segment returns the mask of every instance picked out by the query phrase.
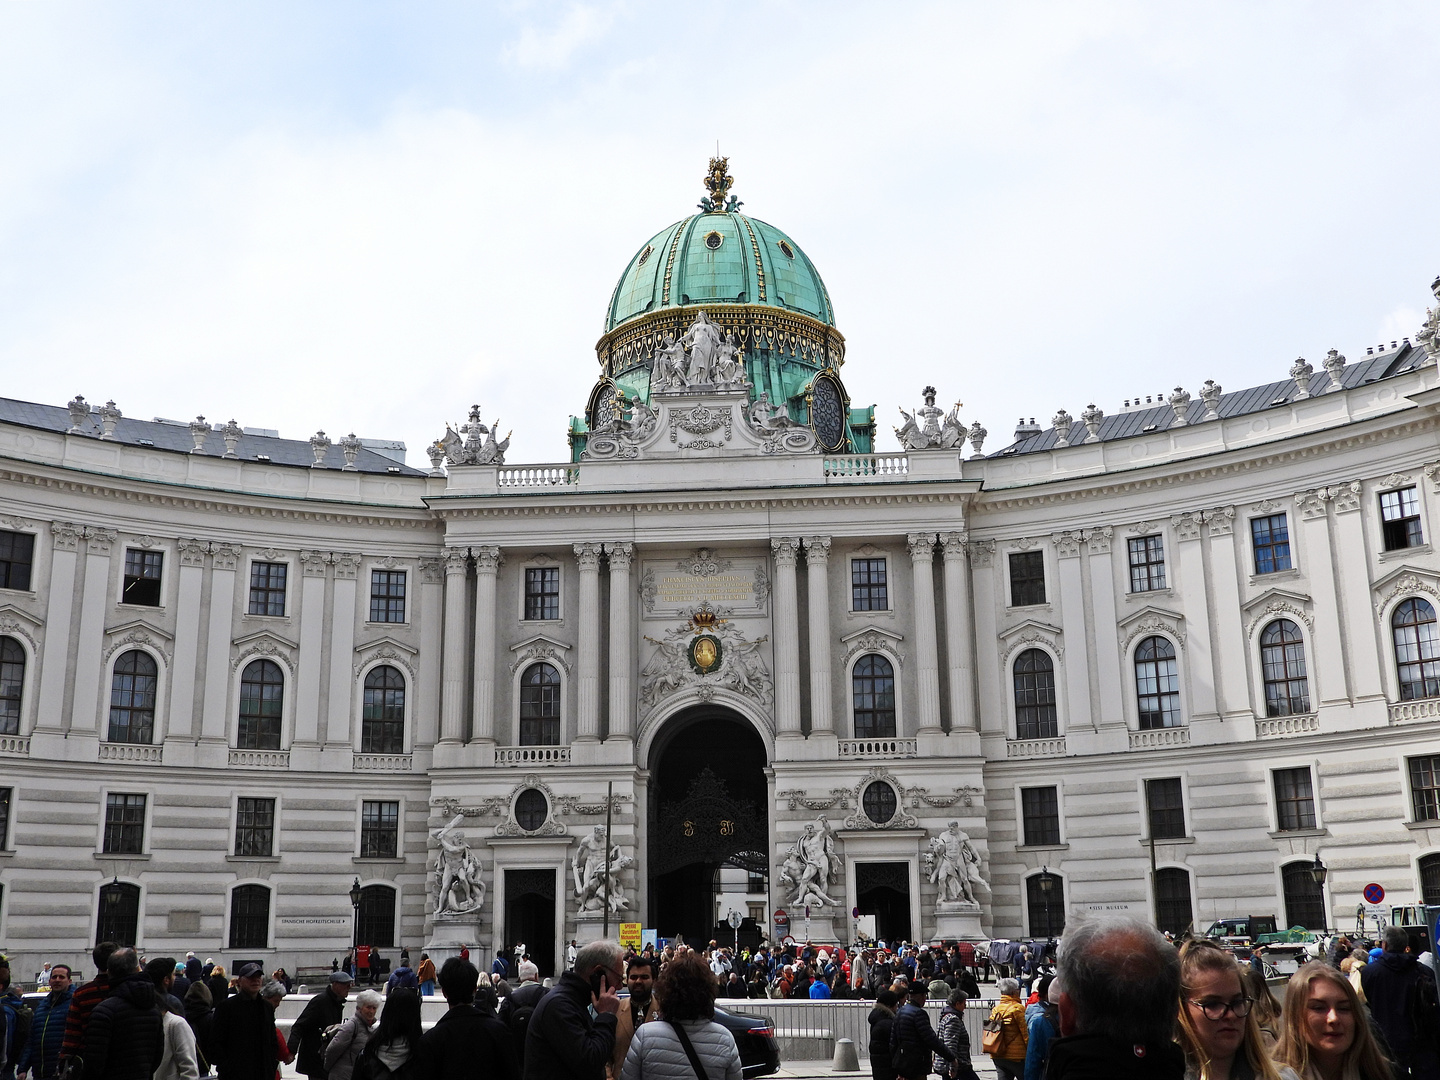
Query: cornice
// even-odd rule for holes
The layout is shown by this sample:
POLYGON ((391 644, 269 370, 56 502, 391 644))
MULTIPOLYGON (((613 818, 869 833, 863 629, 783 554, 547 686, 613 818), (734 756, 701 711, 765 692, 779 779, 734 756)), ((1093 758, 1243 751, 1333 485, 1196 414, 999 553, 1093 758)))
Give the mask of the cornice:
MULTIPOLYGON (((438 520, 449 520, 504 517, 528 517, 679 512, 684 513, 757 509, 940 505, 965 507, 975 497, 973 492, 869 492, 850 487, 841 492, 830 491, 810 497, 799 495, 767 495, 760 489, 753 495, 726 497, 673 496, 668 493, 626 492, 620 501, 601 501, 620 493, 599 493, 589 497, 577 494, 558 501, 552 496, 535 496, 533 502, 496 504, 491 496, 479 497, 486 501, 481 505, 457 506, 431 506, 438 520)), ((508 500, 524 497, 509 496, 508 500)))

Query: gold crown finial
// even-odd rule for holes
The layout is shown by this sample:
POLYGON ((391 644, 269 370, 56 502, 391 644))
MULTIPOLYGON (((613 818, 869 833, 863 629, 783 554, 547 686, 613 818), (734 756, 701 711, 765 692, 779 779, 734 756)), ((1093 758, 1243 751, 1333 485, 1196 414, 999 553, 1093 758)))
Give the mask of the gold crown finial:
POLYGON ((703 182, 709 194, 701 200, 699 207, 707 212, 733 212, 743 204, 729 194, 735 180, 728 172, 728 157, 717 156, 710 159, 708 172, 703 182))

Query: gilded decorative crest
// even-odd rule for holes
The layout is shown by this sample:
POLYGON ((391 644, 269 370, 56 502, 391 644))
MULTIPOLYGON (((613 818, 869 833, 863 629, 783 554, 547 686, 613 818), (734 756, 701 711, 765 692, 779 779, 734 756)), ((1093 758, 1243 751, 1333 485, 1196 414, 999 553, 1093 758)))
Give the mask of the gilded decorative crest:
POLYGON ((710 195, 703 197, 698 207, 708 213, 734 212, 743 204, 735 197, 728 194, 734 181, 728 172, 728 157, 716 157, 710 159, 708 172, 703 183, 710 195))
POLYGON ((691 667, 697 674, 706 675, 720 668, 723 658, 723 647, 721 641, 712 634, 700 634, 691 640, 687 653, 691 667))

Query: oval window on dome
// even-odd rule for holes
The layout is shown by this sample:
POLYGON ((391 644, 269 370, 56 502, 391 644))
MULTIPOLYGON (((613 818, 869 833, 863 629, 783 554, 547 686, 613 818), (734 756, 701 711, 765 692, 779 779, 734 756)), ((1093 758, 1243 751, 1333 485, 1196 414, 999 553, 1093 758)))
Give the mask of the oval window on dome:
POLYGON ((519 794, 515 804, 515 819, 520 828, 528 833, 539 830, 544 824, 548 815, 548 801, 543 792, 534 788, 529 788, 519 794))
POLYGON ((838 451, 845 443, 845 407, 843 393, 837 380, 827 372, 816 377, 812 385, 811 406, 811 420, 813 429, 822 449, 831 452, 838 451))
POLYGON ((647 245, 638 260, 637 267, 643 267, 646 263, 653 252, 653 246, 647 245))
POLYGON ((787 241, 783 240, 779 240, 778 246, 782 253, 789 259, 793 260, 795 256, 794 251, 787 241))
POLYGON ((897 799, 894 788, 884 781, 874 781, 865 788, 862 797, 862 808, 867 818, 876 825, 885 825, 894 817, 897 809, 897 799))
POLYGON ((705 235, 704 240, 705 246, 711 250, 716 250, 721 247, 724 238, 720 232, 713 230, 705 235))

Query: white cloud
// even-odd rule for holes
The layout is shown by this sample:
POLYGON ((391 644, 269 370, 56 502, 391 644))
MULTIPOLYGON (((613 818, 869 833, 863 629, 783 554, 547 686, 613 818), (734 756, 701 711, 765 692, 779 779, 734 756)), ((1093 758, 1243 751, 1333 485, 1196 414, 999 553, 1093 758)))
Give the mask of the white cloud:
POLYGON ((579 49, 603 36, 613 22, 613 13, 600 10, 595 6, 576 3, 569 6, 554 25, 545 28, 529 25, 522 27, 518 39, 506 47, 503 54, 507 61, 522 69, 554 71, 567 67, 579 49))

